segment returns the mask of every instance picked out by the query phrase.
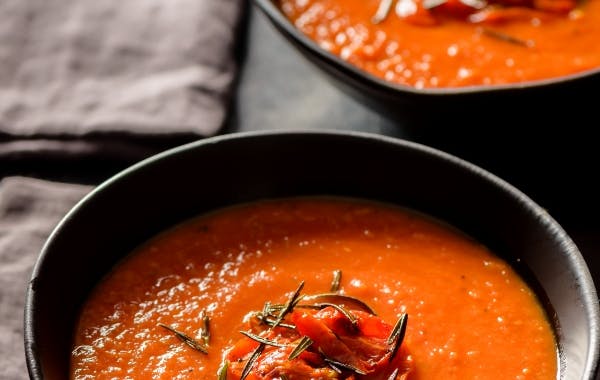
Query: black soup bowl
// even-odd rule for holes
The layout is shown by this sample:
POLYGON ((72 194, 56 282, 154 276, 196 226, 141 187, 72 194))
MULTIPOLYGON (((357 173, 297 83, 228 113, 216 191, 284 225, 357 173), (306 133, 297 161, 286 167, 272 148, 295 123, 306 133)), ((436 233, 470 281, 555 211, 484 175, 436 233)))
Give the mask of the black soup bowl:
POLYGON ((523 126, 533 130, 539 125, 557 125, 567 123, 573 127, 577 124, 573 121, 586 121, 590 115, 595 115, 594 97, 590 96, 600 83, 600 67, 564 76, 515 83, 458 87, 420 88, 389 82, 365 71, 323 48, 300 30, 283 13, 277 4, 279 0, 254 0, 253 2, 280 35, 331 83, 353 98, 391 118, 406 122, 406 126, 438 132, 445 129, 477 131, 484 128, 489 134, 491 127, 523 131, 523 126))
POLYGON ((600 349, 600 316, 596 290, 588 268, 575 244, 556 221, 530 198, 503 180, 459 158, 426 146, 393 138, 357 132, 322 131, 277 131, 238 133, 205 139, 164 152, 132 166, 97 187, 74 207, 59 224, 48 239, 35 266, 27 292, 24 327, 26 359, 31 380, 55 380, 69 378, 69 366, 74 328, 80 308, 95 285, 122 259, 135 248, 160 232, 191 217, 237 203, 293 196, 329 195, 377 200, 414 209, 449 223, 470 235, 519 268, 527 268, 526 279, 541 299, 555 330, 559 347, 559 371, 556 378, 568 380, 593 380, 597 372, 600 349))

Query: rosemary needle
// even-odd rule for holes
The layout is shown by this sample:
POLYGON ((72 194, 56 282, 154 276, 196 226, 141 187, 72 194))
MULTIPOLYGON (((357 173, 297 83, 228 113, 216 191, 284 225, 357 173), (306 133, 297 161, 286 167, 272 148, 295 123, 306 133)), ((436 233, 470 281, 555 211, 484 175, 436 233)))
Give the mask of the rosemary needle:
POLYGON ((397 377, 399 372, 399 368, 396 368, 388 378, 388 380, 396 380, 397 377))
POLYGON ((279 343, 272 340, 266 339, 255 334, 245 331, 240 331, 240 333, 257 342, 272 346, 278 347, 282 348, 287 346, 284 344, 279 343))
POLYGON ((331 292, 335 292, 339 291, 341 281, 342 271, 340 270, 335 270, 333 273, 333 278, 330 290, 331 292))
POLYGON ((298 343, 294 349, 290 354, 288 358, 288 360, 292 360, 299 356, 302 352, 306 350, 313 342, 308 336, 303 336, 298 343))
POLYGON ((219 369, 218 368, 217 376, 218 380, 226 380, 227 378, 227 372, 229 364, 229 362, 227 361, 223 361, 223 362, 219 369))
POLYGON ((207 314, 205 310, 202 310, 201 315, 201 317, 203 321, 204 326, 200 331, 200 336, 203 341, 204 345, 208 346, 210 342, 210 319, 207 314))
POLYGON ((395 356, 399 348, 403 341, 405 336, 408 319, 408 314, 403 313, 399 318, 394 327, 390 335, 387 340, 387 344, 393 344, 393 345, 390 351, 391 353, 389 359, 390 362, 395 356))
POLYGON ((197 341, 186 334, 172 327, 162 323, 158 323, 158 325, 170 331, 181 340, 186 344, 194 349, 208 355, 208 351, 207 347, 197 341))
POLYGON ((264 349, 265 348, 265 344, 264 343, 260 343, 258 347, 256 348, 244 367, 242 373, 239 380, 243 380, 249 375, 251 370, 254 363, 258 358, 264 349))
POLYGON ((304 286, 304 281, 302 281, 292 296, 289 301, 281 311, 277 319, 272 327, 272 328, 275 327, 281 323, 285 316, 290 312, 291 312, 296 305, 300 300, 301 299, 300 294, 304 286))
POLYGON ((532 47, 536 44, 531 40, 524 40, 510 35, 505 33, 487 28, 482 28, 483 34, 496 39, 516 45, 527 47, 532 47))

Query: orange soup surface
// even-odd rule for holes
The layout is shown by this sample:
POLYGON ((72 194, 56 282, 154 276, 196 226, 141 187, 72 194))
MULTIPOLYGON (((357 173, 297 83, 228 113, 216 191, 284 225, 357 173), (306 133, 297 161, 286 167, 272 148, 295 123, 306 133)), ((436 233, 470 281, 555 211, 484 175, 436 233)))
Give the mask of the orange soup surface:
POLYGON ((500 85, 540 80, 578 73, 600 67, 600 0, 579 1, 575 0, 278 0, 277 4, 294 25, 328 51, 363 70, 391 82, 421 88, 440 88, 482 85, 500 85))
POLYGON ((510 266, 479 243, 441 223, 417 213, 388 205, 352 199, 318 197, 271 200, 234 206, 195 218, 155 237, 126 258, 98 285, 83 308, 77 325, 71 360, 71 379, 401 379, 405 380, 466 379, 557 379, 557 347, 552 327, 535 294, 510 266))

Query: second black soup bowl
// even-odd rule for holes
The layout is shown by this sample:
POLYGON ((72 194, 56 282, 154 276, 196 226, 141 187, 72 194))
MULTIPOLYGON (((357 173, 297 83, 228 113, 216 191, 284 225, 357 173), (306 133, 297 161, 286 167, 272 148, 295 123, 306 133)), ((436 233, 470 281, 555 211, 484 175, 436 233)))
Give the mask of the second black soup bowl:
POLYGON ((531 271, 529 279, 543 301, 555 329, 559 344, 560 358, 558 378, 572 380, 593 380, 597 371, 600 349, 599 314, 596 290, 585 262, 574 243, 557 222, 531 199, 501 179, 463 160, 428 147, 396 139, 361 133, 291 131, 232 134, 203 140, 168 151, 146 160, 118 174, 95 189, 68 213, 49 238, 34 269, 28 290, 25 314, 25 343, 27 362, 31 379, 69 379, 69 364, 74 326, 81 306, 92 289, 114 265, 135 248, 158 233, 190 217, 229 205, 261 199, 308 195, 327 195, 363 198, 387 202, 423 212, 454 225, 475 238, 512 263, 521 262, 531 271))
MULTIPOLYGON (((254 0, 253 2, 273 27, 299 55, 299 59, 304 59, 336 87, 360 102, 422 133, 438 133, 446 130, 475 132, 482 130, 500 129, 526 133, 530 130, 537 131, 539 127, 557 127, 567 123, 573 128, 595 114, 594 97, 586 95, 593 93, 600 83, 600 67, 589 69, 578 73, 536 80, 490 85, 483 84, 458 87, 417 88, 412 86, 394 83, 378 77, 354 65, 337 55, 326 50, 300 30, 283 12, 277 0, 254 0)), ((364 6, 373 7, 372 3, 364 6)))

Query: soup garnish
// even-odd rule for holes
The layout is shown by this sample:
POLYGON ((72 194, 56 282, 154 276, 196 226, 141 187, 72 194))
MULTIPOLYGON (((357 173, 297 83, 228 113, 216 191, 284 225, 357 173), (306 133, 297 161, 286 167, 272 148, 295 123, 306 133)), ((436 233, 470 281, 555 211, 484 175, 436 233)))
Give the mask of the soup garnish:
POLYGON ((408 354, 396 356, 404 338, 408 319, 406 312, 402 314, 394 326, 389 325, 373 313, 351 307, 355 302, 339 297, 340 303, 318 301, 319 297, 306 297, 297 291, 285 305, 266 303, 261 311, 251 313, 246 318, 245 330, 240 331, 243 337, 226 351, 221 373, 227 373, 221 378, 246 379, 253 372, 261 373, 263 378, 295 377, 309 379, 321 378, 342 379, 364 376, 374 379, 401 378, 410 372, 412 361, 408 354))

